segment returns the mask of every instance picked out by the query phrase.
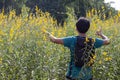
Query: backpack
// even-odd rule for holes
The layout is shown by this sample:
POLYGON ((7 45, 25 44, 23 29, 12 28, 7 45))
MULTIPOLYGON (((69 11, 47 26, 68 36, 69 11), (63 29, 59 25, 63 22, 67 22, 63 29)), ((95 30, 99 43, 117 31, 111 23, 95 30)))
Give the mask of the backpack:
POLYGON ((95 50, 94 45, 94 41, 95 43, 94 39, 90 38, 77 36, 77 42, 75 46, 74 60, 75 66, 80 67, 81 67, 85 65, 92 66, 92 65, 94 62, 95 50))

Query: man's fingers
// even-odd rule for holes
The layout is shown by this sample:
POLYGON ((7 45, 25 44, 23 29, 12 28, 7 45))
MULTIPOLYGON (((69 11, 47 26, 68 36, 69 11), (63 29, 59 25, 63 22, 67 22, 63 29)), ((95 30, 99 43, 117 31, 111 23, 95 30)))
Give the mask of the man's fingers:
POLYGON ((95 34, 98 35, 99 34, 97 30, 95 34))
POLYGON ((48 31, 44 32, 48 35, 50 35, 50 33, 48 31))

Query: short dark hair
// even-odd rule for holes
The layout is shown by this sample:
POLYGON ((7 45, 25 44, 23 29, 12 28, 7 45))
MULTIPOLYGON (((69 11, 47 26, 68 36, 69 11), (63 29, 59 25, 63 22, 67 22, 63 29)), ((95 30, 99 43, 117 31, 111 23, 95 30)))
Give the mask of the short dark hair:
POLYGON ((86 33, 88 30, 90 26, 90 21, 87 19, 83 17, 80 17, 77 22, 76 25, 76 29, 77 27, 78 32, 82 33, 86 33))

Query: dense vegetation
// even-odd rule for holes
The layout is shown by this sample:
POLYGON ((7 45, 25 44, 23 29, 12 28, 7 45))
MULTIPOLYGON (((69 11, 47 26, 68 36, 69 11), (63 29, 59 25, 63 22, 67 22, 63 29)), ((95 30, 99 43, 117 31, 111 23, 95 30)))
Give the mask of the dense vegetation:
MULTIPOLYGON (((0 14, 0 80, 64 80, 65 78, 65 74, 69 60, 69 50, 61 45, 58 45, 50 42, 45 33, 44 35, 44 31, 48 31, 57 37, 62 37, 76 35, 75 26, 76 18, 74 14, 74 12, 71 8, 71 13, 67 13, 68 17, 64 23, 63 22, 63 27, 62 27, 56 23, 58 22, 47 12, 43 12, 36 7, 36 15, 32 14, 33 13, 28 14, 29 10, 28 8, 24 7, 23 7, 19 16, 16 16, 16 13, 13 9, 8 15, 4 15, 4 9, 0 14)), ((86 15, 87 18, 90 19, 91 23, 91 27, 89 33, 88 31, 88 36, 92 36, 93 38, 98 37, 94 34, 100 25, 102 27, 103 31, 103 33, 107 35, 110 38, 111 44, 107 46, 101 48, 96 51, 96 61, 93 67, 93 71, 94 77, 95 79, 106 80, 119 80, 120 78, 120 60, 119 55, 120 57, 119 51, 120 53, 120 26, 119 28, 120 22, 120 13, 117 14, 106 20, 106 16, 107 15, 103 14, 103 20, 101 20, 97 13, 97 9, 91 9, 93 10, 87 12, 86 15)), ((108 14, 111 15, 111 13, 108 14)))
POLYGON ((104 3, 104 0, 87 0, 89 1, 83 0, 0 0, 0 6, 1 12, 3 8, 6 14, 10 12, 10 11, 14 9, 15 10, 17 15, 19 15, 21 12, 23 6, 25 6, 29 8, 29 10, 30 8, 29 13, 31 12, 35 14, 35 7, 37 6, 44 12, 49 12, 53 18, 54 16, 55 20, 56 18, 58 22, 59 23, 63 24, 66 19, 68 18, 68 13, 67 15, 68 11, 70 14, 71 12, 69 12, 69 10, 70 8, 73 9, 74 13, 77 17, 78 19, 81 16, 86 16, 86 14, 88 11, 94 9, 92 8, 96 9, 97 15, 103 19, 103 16, 100 15, 105 14, 107 18, 111 17, 112 14, 113 15, 117 14, 116 13, 115 9, 109 6, 111 5, 108 3, 104 3), (110 11, 111 13, 111 14, 110 16, 109 13, 110 11), (105 9, 103 12, 103 8, 105 9))

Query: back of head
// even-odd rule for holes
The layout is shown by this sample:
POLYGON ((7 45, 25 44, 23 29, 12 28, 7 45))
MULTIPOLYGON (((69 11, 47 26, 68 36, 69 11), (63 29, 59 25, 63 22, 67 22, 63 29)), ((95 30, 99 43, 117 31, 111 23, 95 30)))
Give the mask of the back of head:
POLYGON ((77 22, 76 25, 76 27, 79 33, 86 33, 88 30, 90 26, 90 21, 87 19, 83 17, 80 17, 77 22))

